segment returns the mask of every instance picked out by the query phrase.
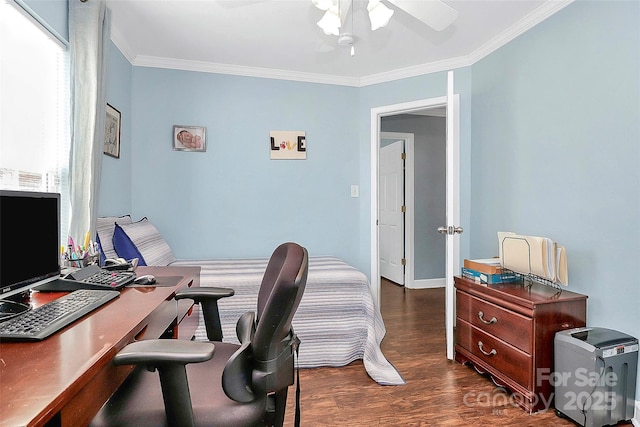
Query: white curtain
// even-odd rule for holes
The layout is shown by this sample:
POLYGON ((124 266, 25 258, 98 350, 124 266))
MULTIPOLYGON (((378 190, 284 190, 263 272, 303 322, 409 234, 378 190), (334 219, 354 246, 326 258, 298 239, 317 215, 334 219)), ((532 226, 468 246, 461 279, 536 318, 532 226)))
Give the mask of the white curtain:
POLYGON ((110 11, 106 8, 105 0, 69 0, 69 31, 71 82, 71 149, 69 174, 71 214, 69 233, 77 242, 83 241, 85 234, 90 230, 91 236, 95 235, 95 229, 105 130, 106 104, 106 69, 108 58, 110 34, 110 11))

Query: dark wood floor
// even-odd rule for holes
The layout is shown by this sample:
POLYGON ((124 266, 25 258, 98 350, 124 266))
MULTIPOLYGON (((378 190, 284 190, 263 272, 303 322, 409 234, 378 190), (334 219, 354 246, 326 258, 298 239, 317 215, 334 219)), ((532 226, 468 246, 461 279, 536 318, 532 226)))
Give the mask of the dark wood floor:
MULTIPOLYGON (((494 385, 490 379, 477 373, 472 367, 462 365, 446 358, 444 289, 431 289, 411 290, 383 281, 381 292, 381 310, 388 333, 382 343, 382 350, 387 358, 398 370, 406 381, 404 386, 383 386, 376 383, 367 375, 361 360, 344 367, 304 369, 300 371, 301 401, 301 425, 305 427, 322 426, 526 426, 575 426, 571 421, 558 418, 553 410, 528 416, 521 408, 510 403, 508 394, 494 385)), ((295 387, 290 387, 285 426, 293 426, 295 387)))

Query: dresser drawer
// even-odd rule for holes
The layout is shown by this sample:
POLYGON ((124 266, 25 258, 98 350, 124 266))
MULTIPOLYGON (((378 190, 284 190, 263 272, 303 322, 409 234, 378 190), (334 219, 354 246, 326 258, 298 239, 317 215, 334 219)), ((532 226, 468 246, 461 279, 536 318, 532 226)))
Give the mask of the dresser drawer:
POLYGON ((457 301, 457 316, 479 329, 500 339, 516 347, 529 354, 532 352, 532 347, 531 339, 533 331, 533 319, 522 315, 475 297, 463 292, 457 291, 456 295, 457 301))
POLYGON ((517 382, 527 388, 531 387, 532 358, 530 354, 525 353, 510 345, 474 327, 462 319, 458 318, 456 329, 456 342, 479 359, 492 366, 496 369, 517 382))

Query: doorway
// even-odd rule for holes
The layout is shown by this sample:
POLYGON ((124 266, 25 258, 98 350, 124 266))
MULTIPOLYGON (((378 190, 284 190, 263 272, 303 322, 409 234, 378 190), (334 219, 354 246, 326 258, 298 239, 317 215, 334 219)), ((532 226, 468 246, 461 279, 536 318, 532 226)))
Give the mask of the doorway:
MULTIPOLYGON (((452 76, 448 85, 447 96, 373 108, 371 110, 371 141, 370 145, 371 165, 370 173, 371 183, 371 219, 370 223, 371 239, 371 275, 372 289, 376 303, 380 304, 379 236, 378 175, 380 123, 383 117, 405 114, 436 108, 446 108, 447 114, 447 138, 446 149, 447 167, 446 186, 447 212, 446 217, 448 225, 444 228, 455 229, 451 224, 457 224, 459 220, 459 132, 459 96, 452 93, 452 76)), ((453 272, 459 269, 459 239, 452 233, 446 233, 446 282, 445 286, 446 294, 447 329, 447 355, 448 359, 453 359, 453 334, 454 312, 453 272)))
POLYGON ((437 232, 437 228, 446 222, 446 113, 444 108, 438 107, 407 113, 382 117, 379 159, 379 229, 380 275, 411 289, 417 289, 445 287, 445 239, 437 232), (398 243, 393 239, 389 245, 386 231, 385 204, 390 202, 384 197, 387 191, 384 168, 387 161, 385 153, 391 142, 397 139, 406 140, 404 200, 403 206, 406 226, 404 238, 398 243), (391 259, 396 252, 404 253, 405 275, 403 284, 399 282, 385 273, 385 255, 391 259), (395 244, 405 249, 395 250, 395 244))

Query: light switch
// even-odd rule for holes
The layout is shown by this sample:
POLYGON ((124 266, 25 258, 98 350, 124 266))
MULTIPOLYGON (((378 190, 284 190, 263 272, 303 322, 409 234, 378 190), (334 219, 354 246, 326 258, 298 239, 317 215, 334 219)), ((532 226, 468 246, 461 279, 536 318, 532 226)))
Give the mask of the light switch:
POLYGON ((351 185, 351 196, 352 198, 356 198, 359 197, 359 185, 351 185))

